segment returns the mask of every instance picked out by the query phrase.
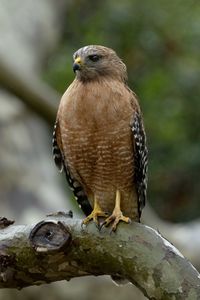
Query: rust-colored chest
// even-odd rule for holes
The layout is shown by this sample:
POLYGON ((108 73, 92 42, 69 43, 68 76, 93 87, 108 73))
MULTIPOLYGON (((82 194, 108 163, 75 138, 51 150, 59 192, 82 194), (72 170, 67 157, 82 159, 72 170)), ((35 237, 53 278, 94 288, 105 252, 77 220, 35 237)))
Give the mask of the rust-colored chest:
POLYGON ((134 110, 130 100, 130 92, 122 85, 115 83, 110 86, 108 82, 101 85, 101 84, 82 86, 75 82, 64 95, 58 113, 63 151, 67 165, 75 178, 82 184, 85 190, 88 195, 97 195, 102 205, 108 209, 112 210, 115 197, 115 193, 117 189, 126 194, 132 193, 134 176, 134 152, 130 125, 134 114, 134 110))

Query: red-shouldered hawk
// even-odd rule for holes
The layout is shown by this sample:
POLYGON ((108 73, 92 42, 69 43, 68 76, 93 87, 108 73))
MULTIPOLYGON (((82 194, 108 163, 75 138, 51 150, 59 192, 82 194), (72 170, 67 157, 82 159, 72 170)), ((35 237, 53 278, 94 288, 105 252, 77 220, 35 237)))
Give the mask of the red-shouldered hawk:
POLYGON ((64 169, 68 182, 74 193, 79 205, 87 217, 83 220, 83 224, 87 224, 92 219, 99 227, 99 217, 105 217, 103 225, 107 226, 112 223, 111 230, 115 231, 120 220, 128 223, 131 219, 139 222, 142 209, 145 205, 147 185, 147 155, 146 138, 139 105, 135 94, 128 88, 126 66, 112 49, 97 45, 90 45, 79 49, 73 56, 74 62, 73 67, 76 77, 64 94, 61 100, 57 115, 53 137, 53 153, 56 164, 60 170, 64 169))

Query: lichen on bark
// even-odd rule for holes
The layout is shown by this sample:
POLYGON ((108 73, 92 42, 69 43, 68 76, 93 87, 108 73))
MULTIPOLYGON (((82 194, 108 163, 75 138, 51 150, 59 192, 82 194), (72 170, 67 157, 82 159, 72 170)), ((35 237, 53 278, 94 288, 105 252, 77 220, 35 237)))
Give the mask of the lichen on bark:
POLYGON ((71 278, 89 275, 93 275, 97 276, 106 274, 114 276, 120 276, 128 280, 140 288, 149 299, 200 299, 200 275, 187 259, 184 258, 180 252, 157 232, 153 229, 147 226, 137 223, 119 225, 116 233, 109 234, 109 229, 103 227, 100 233, 93 223, 86 227, 82 228, 81 224, 81 220, 75 220, 59 215, 57 216, 51 216, 39 223, 28 226, 10 226, 0 230, 0 266, 1 272, 0 283, 0 287, 20 288, 31 285, 46 283, 65 279, 70 280, 71 278), (8 263, 12 256, 12 263, 5 264, 7 254, 8 263))

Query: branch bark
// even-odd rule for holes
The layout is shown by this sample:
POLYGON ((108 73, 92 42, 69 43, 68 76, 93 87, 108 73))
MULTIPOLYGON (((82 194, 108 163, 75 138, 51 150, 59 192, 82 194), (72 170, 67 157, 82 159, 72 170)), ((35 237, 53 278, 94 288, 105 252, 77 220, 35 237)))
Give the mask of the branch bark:
POLYGON ((126 224, 120 224, 116 233, 109 234, 109 229, 103 228, 100 233, 93 223, 82 229, 80 220, 74 220, 63 215, 49 217, 40 223, 26 226, 25 225, 11 226, 0 230, 0 288, 21 288, 32 285, 37 285, 65 279, 69 280, 74 277, 93 275, 97 276, 106 274, 114 276, 117 275, 127 279, 140 288, 149 299, 200 299, 200 275, 192 265, 182 255, 178 250, 153 229, 149 227, 138 223, 126 224))
POLYGON ((200 238, 199 240, 200 232, 200 219, 191 220, 190 222, 182 223, 172 223, 161 219, 157 214, 150 206, 148 202, 142 214, 142 218, 144 221, 144 223, 156 229, 158 229, 161 234, 167 237, 170 241, 172 243, 187 257, 198 270, 200 270, 200 257, 199 253, 200 247, 200 238))

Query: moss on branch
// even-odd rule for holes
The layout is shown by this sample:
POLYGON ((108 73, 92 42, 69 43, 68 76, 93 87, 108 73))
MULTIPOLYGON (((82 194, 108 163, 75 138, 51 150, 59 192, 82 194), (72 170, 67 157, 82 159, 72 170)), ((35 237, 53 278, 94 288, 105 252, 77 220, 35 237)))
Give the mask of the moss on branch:
POLYGON ((134 284, 138 286, 149 299, 200 299, 200 275, 187 259, 184 258, 180 252, 157 232, 149 227, 138 223, 126 224, 120 224, 116 233, 109 234, 109 229, 103 228, 100 233, 93 223, 82 229, 80 220, 77 220, 61 215, 49 217, 40 223, 27 226, 10 226, 0 230, 0 287, 19 288, 32 285, 37 285, 65 279, 70 280, 71 278, 89 275, 102 275, 106 274, 114 276, 117 275, 127 279, 134 284))

